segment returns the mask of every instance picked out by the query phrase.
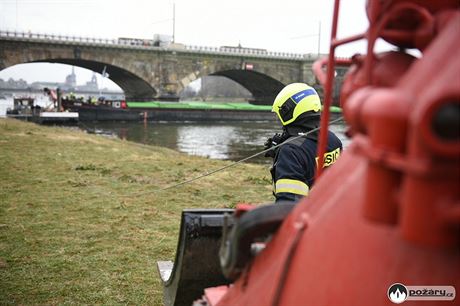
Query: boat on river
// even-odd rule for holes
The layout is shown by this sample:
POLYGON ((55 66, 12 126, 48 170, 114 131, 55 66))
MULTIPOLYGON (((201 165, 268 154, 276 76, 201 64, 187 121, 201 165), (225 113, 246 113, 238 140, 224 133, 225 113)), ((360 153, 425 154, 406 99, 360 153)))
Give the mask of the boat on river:
POLYGON ((138 111, 128 109, 125 100, 111 100, 101 99, 93 101, 67 97, 61 99, 62 109, 78 113, 80 121, 140 121, 142 118, 142 114, 138 111))
POLYGON ((8 108, 6 112, 6 117, 12 118, 44 124, 73 124, 78 122, 79 118, 78 112, 66 111, 55 111, 55 109, 50 110, 35 104, 35 99, 31 97, 17 97, 13 99, 13 108, 8 108))
MULTIPOLYGON (((110 101, 105 101, 94 103, 90 103, 81 101, 68 101, 64 99, 62 103, 65 109, 67 109, 78 112, 82 121, 191 121, 276 121, 276 118, 271 111, 271 106, 263 105, 254 105, 249 103, 225 102, 227 103, 190 101, 174 102, 162 101, 140 102, 110 101)), ((332 106, 331 111, 334 118, 341 115, 341 108, 332 106)))

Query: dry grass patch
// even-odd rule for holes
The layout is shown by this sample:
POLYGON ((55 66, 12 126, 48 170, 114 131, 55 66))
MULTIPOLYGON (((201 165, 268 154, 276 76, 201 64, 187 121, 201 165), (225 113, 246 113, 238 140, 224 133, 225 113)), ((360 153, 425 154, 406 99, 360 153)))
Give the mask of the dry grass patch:
POLYGON ((187 208, 201 208, 232 207, 239 202, 264 203, 272 200, 268 169, 264 166, 244 164, 177 188, 155 194, 158 189, 224 166, 227 162, 187 156, 168 149, 136 144, 116 139, 110 139, 64 128, 46 127, 8 119, 0 119, 0 273, 2 277, 0 284, 1 304, 139 304, 162 305, 162 290, 155 266, 156 260, 174 258, 181 210, 187 208))

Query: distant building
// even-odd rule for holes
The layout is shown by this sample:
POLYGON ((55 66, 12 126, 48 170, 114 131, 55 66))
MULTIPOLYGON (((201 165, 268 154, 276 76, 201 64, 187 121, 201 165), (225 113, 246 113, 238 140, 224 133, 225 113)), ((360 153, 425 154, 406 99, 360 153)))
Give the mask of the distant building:
POLYGON ((99 89, 97 79, 96 73, 95 75, 94 71, 91 80, 85 83, 87 84, 83 85, 77 86, 75 88, 76 91, 98 91, 99 89))
POLYGON ((2 79, 0 79, 0 88, 15 89, 24 89, 28 88, 28 83, 24 80, 23 79, 15 80, 11 78, 10 78, 6 81, 5 81, 2 79))
POLYGON ((34 82, 30 84, 30 88, 32 89, 39 90, 43 90, 43 88, 53 88, 62 87, 63 83, 53 82, 34 82))
POLYGON ((124 99, 124 95, 123 91, 117 90, 113 90, 105 88, 99 89, 97 75, 94 71, 91 80, 82 85, 77 85, 77 79, 74 67, 71 68, 71 73, 67 75, 64 82, 53 82, 39 81, 28 84, 24 79, 15 80, 11 78, 7 80, 0 79, 0 91, 20 92, 27 91, 42 92, 44 88, 55 90, 59 87, 63 94, 67 94, 71 93, 92 96, 98 96, 101 94, 109 99, 124 99))
POLYGON ((77 86, 76 75, 74 70, 74 66, 72 66, 72 70, 71 74, 70 74, 66 76, 65 84, 67 88, 75 88, 77 86))

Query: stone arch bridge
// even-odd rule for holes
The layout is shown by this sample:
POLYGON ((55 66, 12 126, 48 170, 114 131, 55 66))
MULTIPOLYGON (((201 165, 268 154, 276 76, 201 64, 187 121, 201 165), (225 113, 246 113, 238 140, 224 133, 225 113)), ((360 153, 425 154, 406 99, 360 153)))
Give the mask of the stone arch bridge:
POLYGON ((0 31, 0 70, 18 64, 40 62, 62 63, 86 68, 101 73, 105 66, 110 79, 122 88, 127 99, 131 101, 143 101, 168 97, 176 97, 191 82, 206 75, 224 76, 240 84, 252 93, 254 104, 270 104, 278 92, 287 84, 293 82, 306 82, 311 84, 316 81, 310 68, 317 56, 284 53, 237 47, 223 47, 219 48, 187 46, 180 44, 171 44, 166 47, 156 46, 147 40, 127 39, 98 39, 40 34, 0 31))

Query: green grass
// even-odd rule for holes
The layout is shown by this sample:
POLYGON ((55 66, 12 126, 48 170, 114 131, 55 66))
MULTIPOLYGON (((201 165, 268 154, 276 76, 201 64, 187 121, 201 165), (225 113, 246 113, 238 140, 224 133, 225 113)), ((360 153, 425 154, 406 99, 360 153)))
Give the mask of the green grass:
POLYGON ((265 166, 244 164, 177 188, 158 193, 148 193, 228 164, 227 162, 187 156, 164 148, 146 146, 115 139, 110 139, 64 128, 45 127, 9 119, 0 119, 0 304, 52 305, 57 304, 134 304, 162 305, 162 289, 156 269, 156 260, 174 259, 181 211, 186 208, 217 208, 232 207, 239 202, 264 203, 272 201, 269 174, 265 166))

